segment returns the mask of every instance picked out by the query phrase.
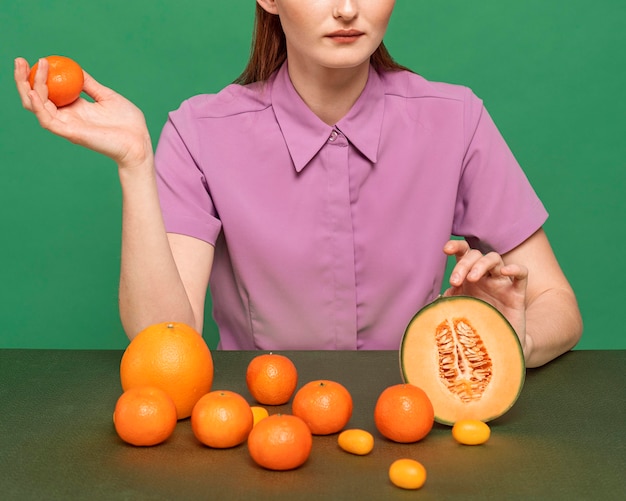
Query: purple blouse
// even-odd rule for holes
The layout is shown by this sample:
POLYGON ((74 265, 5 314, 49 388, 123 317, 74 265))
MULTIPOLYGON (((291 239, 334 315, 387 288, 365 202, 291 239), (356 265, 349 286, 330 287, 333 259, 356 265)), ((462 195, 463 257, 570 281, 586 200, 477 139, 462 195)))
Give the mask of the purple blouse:
POLYGON ((548 215, 482 103, 465 87, 432 82, 407 71, 379 73, 371 68, 367 85, 350 112, 333 127, 322 122, 305 104, 294 89, 285 64, 266 83, 246 86, 230 85, 218 94, 194 96, 169 115, 157 148, 156 161, 160 199, 167 231, 202 239, 216 247, 210 282, 214 319, 219 328, 221 349, 398 349, 404 330, 416 311, 440 293, 447 258, 441 249, 451 235, 464 236, 472 246, 505 254, 540 228, 548 215))

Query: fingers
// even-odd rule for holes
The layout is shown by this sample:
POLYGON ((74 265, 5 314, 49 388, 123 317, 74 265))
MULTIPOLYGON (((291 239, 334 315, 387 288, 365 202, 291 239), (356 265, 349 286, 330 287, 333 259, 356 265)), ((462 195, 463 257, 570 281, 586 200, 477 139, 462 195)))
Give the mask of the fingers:
POLYGON ((514 264, 509 264, 511 265, 506 265, 500 268, 501 275, 510 278, 513 283, 514 287, 520 290, 526 288, 529 271, 526 266, 514 264))
POLYGON ((14 78, 16 83, 16 87, 24 108, 30 110, 31 108, 31 102, 28 93, 32 90, 28 79, 30 68, 28 62, 22 58, 16 58, 15 61, 14 78))
POLYGON ((493 268, 498 265, 499 254, 483 256, 481 252, 475 249, 471 249, 468 243, 464 240, 451 240, 446 243, 443 250, 447 255, 455 257, 457 262, 450 276, 450 284, 454 287, 459 287, 466 279, 469 281, 477 281, 484 275, 486 271, 493 268))
POLYGON ((457 259, 463 256, 470 248, 469 244, 464 240, 449 240, 445 245, 443 249, 446 254, 450 256, 456 256, 457 259))
POLYGON ((42 97, 42 101, 46 101, 48 92, 46 83, 47 81, 49 66, 48 60, 45 58, 41 58, 38 62, 37 70, 35 74, 33 85, 33 89, 42 97))
POLYGON ((485 277, 490 277, 495 278, 506 277, 514 281, 521 281, 526 279, 528 275, 528 271, 526 267, 513 264, 509 265, 505 265, 501 255, 495 252, 490 252, 484 255, 479 250, 471 249, 468 243, 463 240, 451 240, 444 247, 444 252, 449 255, 456 257, 457 262, 450 276, 450 284, 454 287, 460 287, 464 281, 475 283, 485 277))
POLYGON ((84 77, 83 92, 93 99, 96 102, 100 102, 105 101, 118 95, 111 89, 101 84, 88 73, 83 69, 84 77))
MULTIPOLYGON (((29 75, 31 70, 27 61, 23 58, 16 58, 15 63, 14 76, 17 90, 19 94, 24 108, 34 113, 43 128, 49 129, 52 118, 50 111, 46 106, 48 92, 46 83, 49 66, 48 61, 44 58, 39 60, 32 89, 29 80, 29 75)), ((51 102, 49 106, 54 106, 51 102)))
POLYGON ((93 77, 84 70, 83 69, 84 78, 83 91, 88 95, 96 100, 94 101, 99 101, 98 97, 106 88, 102 85, 97 82, 93 77))
POLYGON ((48 100, 48 89, 46 83, 48 74, 49 66, 47 59, 43 58, 39 60, 33 83, 32 89, 29 80, 29 75, 31 70, 26 60, 22 58, 16 58, 14 75, 17 89, 21 99, 24 108, 37 114, 35 110, 34 101, 37 101, 37 109, 41 109, 48 100))
POLYGON ((500 255, 494 252, 484 255, 479 251, 475 249, 470 249, 462 256, 457 258, 457 262, 451 274, 450 281, 451 285, 455 286, 459 286, 466 280, 470 282, 476 282, 487 275, 493 277, 499 276, 501 268, 504 264, 500 255))
POLYGON ((51 130, 51 124, 53 120, 53 117, 50 112, 46 107, 39 93, 34 90, 29 90, 28 97, 30 101, 30 110, 34 113, 42 128, 49 130, 51 130))

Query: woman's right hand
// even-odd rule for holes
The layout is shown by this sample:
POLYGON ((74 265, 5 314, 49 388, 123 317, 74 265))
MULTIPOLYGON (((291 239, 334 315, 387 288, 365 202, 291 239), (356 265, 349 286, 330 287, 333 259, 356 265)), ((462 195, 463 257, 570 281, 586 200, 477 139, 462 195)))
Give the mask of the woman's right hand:
POLYGON ((100 84, 86 72, 83 90, 94 102, 81 98, 69 105, 58 109, 48 98, 46 82, 48 70, 47 59, 40 59, 32 90, 28 79, 30 68, 28 62, 22 58, 16 58, 15 63, 15 82, 24 108, 34 113, 43 128, 72 142, 83 146, 110 157, 122 168, 139 165, 152 158, 152 144, 143 113, 132 103, 114 91, 100 84))

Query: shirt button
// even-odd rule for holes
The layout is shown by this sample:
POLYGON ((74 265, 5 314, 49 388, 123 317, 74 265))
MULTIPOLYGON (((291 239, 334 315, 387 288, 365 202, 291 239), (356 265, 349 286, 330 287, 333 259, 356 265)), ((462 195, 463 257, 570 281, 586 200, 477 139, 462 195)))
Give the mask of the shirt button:
POLYGON ((328 141, 331 142, 335 141, 339 134, 336 130, 333 130, 331 133, 329 138, 328 141))

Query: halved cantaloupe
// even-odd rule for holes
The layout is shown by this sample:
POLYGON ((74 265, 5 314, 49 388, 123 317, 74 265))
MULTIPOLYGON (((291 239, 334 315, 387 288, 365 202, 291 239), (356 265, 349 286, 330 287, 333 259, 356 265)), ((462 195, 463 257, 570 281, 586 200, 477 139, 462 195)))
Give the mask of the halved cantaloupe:
POLYGON ((404 381, 419 387, 425 391, 431 400, 434 408, 436 421, 443 424, 452 425, 460 419, 475 419, 485 422, 498 418, 510 409, 516 401, 523 387, 525 376, 525 365, 523 352, 517 335, 505 317, 495 308, 485 301, 467 296, 441 297, 423 308, 413 317, 404 334, 400 350, 400 364, 404 381))

